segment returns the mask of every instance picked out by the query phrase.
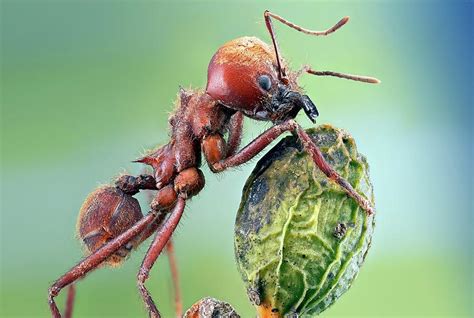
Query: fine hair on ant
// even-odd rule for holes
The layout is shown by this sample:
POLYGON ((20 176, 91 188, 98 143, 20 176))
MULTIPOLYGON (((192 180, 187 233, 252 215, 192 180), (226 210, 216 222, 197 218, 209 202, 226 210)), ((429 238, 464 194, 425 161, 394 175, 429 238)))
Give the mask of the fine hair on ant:
POLYGON ((227 42, 218 49, 209 63, 206 88, 202 90, 190 90, 180 89, 174 112, 169 119, 170 129, 170 139, 168 143, 155 149, 135 161, 151 166, 154 173, 136 176, 122 175, 116 180, 114 185, 100 187, 90 194, 81 207, 77 223, 78 235, 88 255, 53 283, 48 292, 48 302, 53 317, 60 318, 61 314, 54 299, 64 287, 70 286, 63 317, 71 317, 74 298, 74 283, 91 271, 103 265, 118 266, 141 243, 154 234, 137 276, 138 290, 151 317, 160 317, 160 313, 145 284, 154 263, 165 248, 182 216, 187 201, 202 190, 205 184, 204 175, 200 169, 203 155, 212 172, 217 173, 248 162, 285 132, 290 132, 299 137, 304 150, 309 153, 317 168, 336 184, 368 214, 374 213, 374 207, 326 162, 320 150, 306 132, 294 119, 301 109, 314 124, 319 113, 314 103, 298 84, 297 79, 303 73, 321 76, 332 76, 367 83, 380 83, 376 78, 326 71, 321 71, 306 67, 298 72, 290 70, 281 55, 272 22, 272 18, 302 33, 317 36, 327 36, 337 31, 349 21, 346 16, 328 30, 314 31, 303 28, 269 11, 264 11, 264 19, 272 41, 272 47, 256 37, 245 36, 227 42), (244 117, 255 120, 271 122, 273 125, 239 151, 244 117), (149 212, 143 216, 140 206, 134 197, 140 190, 154 191, 149 212))

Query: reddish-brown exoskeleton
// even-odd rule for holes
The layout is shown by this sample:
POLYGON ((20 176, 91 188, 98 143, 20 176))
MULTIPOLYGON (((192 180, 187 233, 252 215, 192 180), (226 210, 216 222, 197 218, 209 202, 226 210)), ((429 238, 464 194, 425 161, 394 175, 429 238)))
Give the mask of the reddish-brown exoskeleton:
MULTIPOLYGON (((144 259, 138 274, 138 288, 151 317, 160 317, 159 311, 144 284, 154 263, 166 245, 182 216, 186 201, 199 192, 204 186, 204 176, 200 169, 202 152, 213 173, 248 162, 283 133, 291 132, 299 137, 303 147, 311 156, 318 168, 336 183, 368 213, 374 213, 374 209, 366 198, 362 196, 326 162, 317 146, 306 133, 294 120, 301 108, 313 123, 319 114, 313 103, 297 84, 298 77, 304 72, 322 76, 333 76, 371 83, 378 83, 378 79, 326 71, 316 71, 306 66, 300 72, 292 72, 281 57, 272 24, 272 17, 294 29, 310 35, 323 36, 334 32, 348 21, 347 16, 325 31, 313 31, 302 28, 266 10, 264 16, 266 26, 271 36, 273 47, 254 37, 244 37, 233 40, 220 47, 212 58, 208 68, 208 80, 206 89, 193 91, 181 89, 175 112, 170 118, 171 136, 169 143, 156 149, 137 161, 153 167, 153 175, 121 176, 113 186, 99 188, 88 197, 82 207, 78 221, 78 231, 89 255, 56 281, 49 289, 48 300, 53 317, 61 317, 53 298, 66 286, 71 285, 101 264, 115 265, 120 263, 129 252, 152 234, 156 233, 144 259), (242 132, 243 116, 256 120, 269 121, 275 124, 242 149, 238 150, 242 132), (150 212, 143 216, 138 203, 133 197, 140 190, 158 190, 150 206, 150 212)), ((74 291, 71 287, 64 316, 71 316, 74 291)))

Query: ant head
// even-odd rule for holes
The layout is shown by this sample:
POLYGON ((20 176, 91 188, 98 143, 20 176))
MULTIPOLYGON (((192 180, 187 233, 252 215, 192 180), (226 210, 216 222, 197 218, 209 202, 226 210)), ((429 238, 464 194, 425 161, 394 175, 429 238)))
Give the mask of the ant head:
POLYGON ((280 65, 286 70, 284 61, 277 62, 276 54, 272 47, 255 37, 242 37, 226 43, 215 53, 208 67, 208 80, 206 90, 207 94, 229 108, 243 112, 246 116, 260 120, 279 121, 295 117, 304 104, 313 107, 312 115, 317 117, 317 110, 307 97, 303 98, 296 83, 296 76, 282 77, 280 73, 280 65))
MULTIPOLYGON (((302 108, 313 123, 318 115, 316 107, 307 95, 301 95, 301 90, 296 83, 296 79, 300 74, 291 72, 287 75, 287 66, 280 54, 273 27, 271 17, 296 30, 303 33, 316 36, 326 36, 334 32, 346 24, 349 18, 344 17, 332 27, 324 31, 314 31, 303 28, 269 11, 264 11, 264 17, 266 26, 271 36, 273 48, 255 37, 243 37, 229 42, 224 45, 215 53, 208 67, 208 80, 206 90, 207 94, 229 108, 241 111, 249 117, 261 120, 281 121, 295 117, 302 108)), ((319 76, 332 76, 369 83, 380 83, 376 78, 339 73, 330 71, 316 71, 306 66, 302 71, 319 76)))

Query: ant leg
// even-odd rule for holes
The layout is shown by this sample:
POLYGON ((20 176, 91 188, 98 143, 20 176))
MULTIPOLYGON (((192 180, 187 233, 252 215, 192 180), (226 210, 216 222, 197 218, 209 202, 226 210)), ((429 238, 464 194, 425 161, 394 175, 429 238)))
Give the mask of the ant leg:
POLYGON ((318 147, 311 138, 301 126, 296 123, 296 128, 295 130, 298 136, 301 141, 304 148, 312 157, 313 161, 324 174, 331 180, 332 180, 342 187, 347 194, 351 197, 356 200, 359 205, 368 215, 372 215, 374 213, 374 209, 371 204, 366 198, 362 196, 352 187, 350 183, 335 171, 330 164, 327 163, 318 147))
POLYGON ((182 302, 180 289, 179 282, 179 276, 178 271, 177 264, 174 251, 174 245, 171 238, 166 246, 166 251, 168 256, 169 264, 171 272, 174 292, 175 307, 175 311, 176 317, 182 317, 182 302))
MULTIPOLYGON (((178 268, 177 267, 174 250, 174 245, 171 238, 166 246, 166 250, 169 262, 171 272, 173 288, 174 292, 175 308, 176 317, 182 317, 182 301, 179 282, 178 268)), ((174 199, 170 200, 164 200, 164 195, 160 195, 158 192, 155 199, 154 198, 152 192, 148 192, 148 203, 151 205, 154 200, 155 202, 155 209, 159 209, 164 211, 168 211, 173 208, 172 204, 175 204, 174 199), (163 206, 166 201, 171 204, 168 206, 163 206)), ((145 240, 154 233, 160 224, 162 223, 163 219, 159 217, 158 219, 149 226, 142 236, 141 241, 145 240)), ((167 187, 171 187, 173 186, 168 186, 164 188, 159 190, 159 192, 163 193, 167 191, 167 187)))
MULTIPOLYGON (((282 123, 273 126, 265 131, 238 152, 235 154, 224 159, 215 162, 211 162, 211 167, 213 172, 220 172, 228 168, 240 165, 250 160, 258 154, 271 143, 275 140, 281 135, 286 132, 295 130, 297 126, 296 122, 293 120, 289 120, 282 123)), ((204 149, 204 153, 206 153, 204 149)))
POLYGON ((70 285, 69 285, 67 297, 64 314, 64 318, 71 318, 72 316, 73 309, 75 297, 75 286, 76 285, 72 284, 70 285))
POLYGON ((285 132, 290 131, 295 132, 301 140, 304 148, 311 156, 314 162, 323 173, 331 180, 332 180, 342 187, 345 192, 350 196, 355 199, 358 203, 369 215, 374 213, 374 209, 368 200, 355 191, 351 185, 343 178, 327 163, 317 145, 313 142, 308 134, 293 120, 289 120, 273 126, 264 132, 236 154, 218 162, 212 163, 212 171, 217 172, 223 171, 227 168, 240 165, 250 160, 259 153, 272 142, 285 132))
POLYGON ((48 301, 53 318, 61 318, 61 315, 53 298, 56 297, 63 288, 73 283, 84 276, 90 271, 96 268, 105 260, 119 249, 145 230, 147 226, 155 220, 156 216, 156 212, 151 211, 126 231, 104 245, 96 251, 84 259, 59 278, 48 290, 48 301))
POLYGON ((227 150, 226 155, 227 157, 235 154, 237 151, 240 145, 242 135, 243 121, 243 112, 237 112, 230 118, 229 129, 229 136, 227 142, 227 150))
POLYGON ((156 260, 167 243, 180 220, 184 210, 185 204, 185 198, 179 197, 176 205, 170 215, 159 228, 154 239, 147 252, 137 276, 139 290, 151 317, 156 318, 161 317, 159 312, 149 292, 145 286, 145 282, 149 276, 149 273, 156 260))
MULTIPOLYGON (((171 270, 172 282, 174 292, 174 296, 175 308, 176 317, 182 317, 182 299, 180 289, 178 269, 174 251, 174 245, 170 239, 166 246, 166 250, 169 262, 170 270, 171 270)), ((146 240, 151 234, 155 233, 156 229, 162 224, 163 219, 159 216, 157 220, 150 225, 145 231, 142 236, 141 241, 146 240)))

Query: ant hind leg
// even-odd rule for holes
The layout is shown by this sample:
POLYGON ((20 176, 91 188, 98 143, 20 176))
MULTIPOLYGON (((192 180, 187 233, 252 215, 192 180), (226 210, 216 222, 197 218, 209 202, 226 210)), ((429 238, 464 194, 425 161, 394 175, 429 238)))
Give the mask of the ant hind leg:
POLYGON ((95 269, 120 248, 142 233, 156 218, 156 212, 150 212, 127 230, 115 238, 111 240, 87 257, 81 261, 62 276, 48 289, 48 301, 53 318, 62 318, 54 299, 64 287, 74 283, 79 279, 84 277, 87 273, 95 269))
POLYGON ((68 288, 68 292, 66 302, 64 313, 64 318, 71 318, 73 310, 75 297, 76 292, 75 291, 75 284, 71 284, 68 288))
POLYGON ((166 250, 169 262, 171 272, 173 288, 174 293, 175 311, 176 317, 181 317, 183 313, 181 293, 179 283, 179 277, 176 258, 175 256, 173 240, 172 242, 171 238, 166 246, 166 250))

